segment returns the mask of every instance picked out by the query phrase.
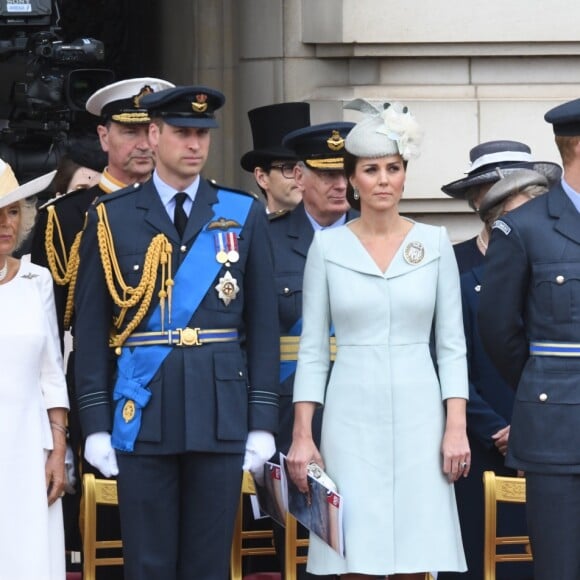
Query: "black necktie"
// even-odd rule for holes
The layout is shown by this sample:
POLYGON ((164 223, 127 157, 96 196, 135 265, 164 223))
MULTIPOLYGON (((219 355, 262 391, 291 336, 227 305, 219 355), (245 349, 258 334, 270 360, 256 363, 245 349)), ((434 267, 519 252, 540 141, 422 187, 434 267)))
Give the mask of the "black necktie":
POLYGON ((185 230, 188 218, 183 206, 184 203, 187 197, 187 194, 183 192, 178 192, 174 197, 175 201, 174 220, 174 224, 177 231, 181 239, 185 230))

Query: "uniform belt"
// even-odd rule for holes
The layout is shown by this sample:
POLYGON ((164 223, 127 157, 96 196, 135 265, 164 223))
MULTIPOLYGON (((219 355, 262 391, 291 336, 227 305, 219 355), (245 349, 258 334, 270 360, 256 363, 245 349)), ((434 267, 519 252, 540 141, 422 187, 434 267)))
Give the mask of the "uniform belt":
MULTIPOLYGON (((280 336, 280 361, 297 361, 298 359, 299 342, 300 338, 299 336, 280 336)), ((336 357, 337 347, 336 342, 336 338, 333 336, 329 338, 330 354, 330 360, 334 361, 336 357)))
POLYGON ((530 354, 534 356, 548 356, 571 357, 580 357, 580 343, 555 342, 547 341, 531 341, 529 347, 530 354))
POLYGON ((192 328, 186 327, 164 331, 136 332, 130 335, 124 343, 124 346, 130 346, 166 345, 183 347, 196 346, 201 346, 208 343, 234 342, 239 340, 239 334, 237 330, 233 328, 221 329, 208 329, 192 328))

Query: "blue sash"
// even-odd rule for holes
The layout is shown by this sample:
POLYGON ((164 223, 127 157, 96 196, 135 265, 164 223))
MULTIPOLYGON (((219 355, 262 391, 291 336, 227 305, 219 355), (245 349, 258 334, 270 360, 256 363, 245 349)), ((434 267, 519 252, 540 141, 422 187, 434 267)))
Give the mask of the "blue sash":
MULTIPOLYGON (((141 426, 142 410, 149 402, 151 395, 148 385, 173 347, 168 345, 152 345, 148 346, 123 347, 117 362, 118 376, 112 397, 116 404, 113 423, 112 442, 113 447, 122 451, 132 452, 141 426)), ((222 266, 216 259, 214 232, 207 230, 208 222, 197 237, 175 275, 172 299, 172 314, 171 329, 186 327, 206 294, 222 266)), ((223 216, 236 221, 241 227, 231 227, 227 230, 239 234, 246 220, 253 201, 251 197, 218 189, 218 203, 213 206, 214 216, 223 216)), ((145 331, 161 331, 161 310, 158 304, 146 324, 145 331)))

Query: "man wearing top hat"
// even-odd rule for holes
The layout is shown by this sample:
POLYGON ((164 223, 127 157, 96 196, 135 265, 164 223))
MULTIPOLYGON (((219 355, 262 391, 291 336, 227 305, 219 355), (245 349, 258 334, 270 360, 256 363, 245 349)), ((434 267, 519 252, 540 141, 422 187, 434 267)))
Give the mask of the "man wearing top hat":
MULTIPOLYGON (((343 169, 344 141, 354 122, 335 122, 315 125, 293 131, 284 137, 283 146, 292 151, 298 160, 293 174, 302 194, 302 200, 294 210, 270 215, 270 230, 274 251, 275 282, 278 299, 278 315, 280 323, 281 359, 279 372, 280 390, 280 425, 276 443, 277 450, 287 454, 292 440, 293 410, 292 397, 298 345, 302 324, 302 286, 307 253, 316 230, 335 227, 343 224, 357 215, 350 207, 346 197, 347 183, 343 169)), ((321 413, 317 413, 314 426, 316 442, 320 441, 321 413)), ((283 552, 283 530, 276 530, 278 553, 283 552)), ((301 578, 312 577, 302 570, 301 578)))
MULTIPOLYGON (((465 177, 442 186, 442 191, 453 198, 466 200, 472 209, 478 212, 481 201, 490 187, 504 176, 523 168, 535 170, 545 175, 551 181, 559 178, 560 168, 554 163, 534 161, 529 146, 521 142, 509 140, 495 140, 479 144, 470 150, 470 166, 465 177)), ((482 264, 489 240, 486 228, 482 227, 481 231, 475 237, 454 245, 455 252, 460 272, 460 274, 482 264)))
POLYGON ((580 411, 580 220, 580 98, 554 108, 546 113, 545 120, 552 124, 564 169, 563 177, 544 195, 511 212, 494 223, 486 263, 486 276, 481 292, 479 316, 480 332, 484 345, 496 367, 516 391, 506 465, 526 473, 527 519, 533 555, 535 580, 579 580, 580 571, 580 411))
POLYGON ((300 102, 291 102, 268 105, 250 110, 248 114, 252 132, 254 149, 244 154, 240 162, 243 169, 253 173, 257 184, 265 197, 267 212, 272 214, 278 211, 293 209, 301 200, 301 193, 294 179, 294 169, 297 159, 294 152, 282 146, 282 138, 290 132, 310 125, 310 107, 308 103, 300 102))
POLYGON ((117 474, 126 578, 133 580, 222 580, 228 577, 228 563, 243 468, 257 473, 273 452, 278 419, 278 333, 271 253, 264 207, 250 195, 213 184, 199 176, 209 155, 210 129, 218 126, 214 114, 224 103, 224 95, 212 89, 198 86, 169 89, 142 99, 152 118, 149 135, 157 163, 151 180, 104 197, 90 209, 80 248, 79 279, 75 295, 77 352, 76 371, 79 410, 86 441, 85 458, 106 475, 117 474), (116 352, 116 380, 112 384, 109 372, 109 346, 116 352))

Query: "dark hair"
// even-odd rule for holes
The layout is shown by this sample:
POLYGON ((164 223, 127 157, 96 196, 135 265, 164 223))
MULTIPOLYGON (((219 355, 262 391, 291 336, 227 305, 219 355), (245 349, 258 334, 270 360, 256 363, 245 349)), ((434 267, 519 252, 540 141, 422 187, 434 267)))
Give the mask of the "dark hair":
POLYGON ((63 194, 67 193, 69 185, 75 173, 81 166, 67 155, 65 155, 59 160, 56 173, 50 186, 51 191, 55 194, 63 194))
MULTIPOLYGON (((355 174, 357 164, 360 158, 346 151, 344 152, 344 171, 347 181, 347 188, 346 197, 348 202, 353 209, 360 211, 361 208, 360 199, 354 199, 354 191, 349 178, 355 174)), ((408 161, 402 158, 404 169, 407 170, 408 161)))
POLYGON ((356 165, 358 161, 358 157, 352 154, 345 150, 344 157, 344 171, 347 181, 347 190, 346 194, 347 200, 351 207, 356 210, 360 212, 360 199, 354 199, 354 191, 349 179, 352 175, 353 176, 356 170, 356 165))

